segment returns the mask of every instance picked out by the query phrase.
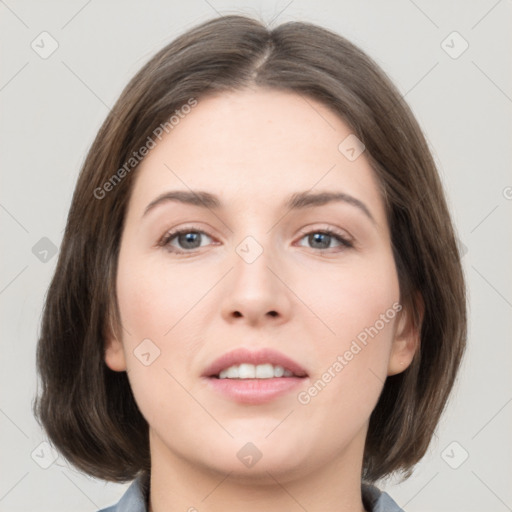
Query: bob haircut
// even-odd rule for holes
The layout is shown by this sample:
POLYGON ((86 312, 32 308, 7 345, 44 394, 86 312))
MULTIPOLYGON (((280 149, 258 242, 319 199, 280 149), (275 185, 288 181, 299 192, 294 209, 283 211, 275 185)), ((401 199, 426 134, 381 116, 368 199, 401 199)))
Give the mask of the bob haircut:
POLYGON ((55 273, 47 293, 37 351, 37 365, 42 387, 33 404, 34 413, 52 442, 74 466, 95 477, 111 481, 124 482, 150 472, 149 427, 135 402, 126 373, 109 370, 104 360, 106 334, 122 332, 115 287, 120 240, 137 166, 126 169, 126 163, 147 142, 158 126, 163 125, 186 103, 226 91, 240 91, 259 87, 291 92, 320 101, 340 116, 367 148, 365 153, 375 173, 385 206, 399 282, 400 300, 413 325, 420 333, 420 346, 406 371, 387 377, 378 402, 371 415, 363 457, 362 481, 371 483, 399 471, 405 480, 426 452, 457 375, 466 344, 466 292, 458 245, 438 172, 421 129, 397 89, 378 65, 356 46, 332 31, 306 22, 287 22, 271 30, 260 21, 239 14, 216 18, 196 26, 171 42, 146 63, 128 84, 101 127, 85 159, 75 189, 55 273))

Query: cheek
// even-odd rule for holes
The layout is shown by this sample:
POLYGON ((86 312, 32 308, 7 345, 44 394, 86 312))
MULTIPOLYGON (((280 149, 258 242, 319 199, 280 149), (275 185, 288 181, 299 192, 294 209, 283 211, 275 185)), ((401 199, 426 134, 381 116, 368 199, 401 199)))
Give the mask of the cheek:
POLYGON ((195 269, 188 271, 186 262, 182 263, 183 267, 170 264, 160 255, 156 254, 146 258, 138 254, 130 253, 129 249, 120 256, 117 281, 117 293, 121 315, 127 331, 166 343, 179 328, 181 322, 200 300, 215 282, 214 276, 203 275, 195 269))
POLYGON ((387 334, 393 324, 393 319, 396 314, 393 304, 398 303, 400 297, 398 279, 392 255, 383 251, 372 258, 362 258, 336 268, 325 265, 319 265, 297 279, 296 290, 300 290, 297 294, 303 298, 310 310, 316 314, 318 321, 324 324, 324 328, 319 324, 318 332, 322 332, 328 345, 336 346, 350 340, 365 329, 374 325, 384 313, 389 312, 385 327, 378 323, 379 330, 387 334))
POLYGON ((168 410, 171 402, 174 408, 179 407, 182 399, 186 402, 186 397, 181 396, 179 382, 183 382, 190 357, 195 353, 194 338, 187 328, 187 313, 197 301, 200 290, 194 290, 194 286, 187 286, 187 281, 183 272, 174 272, 126 251, 120 254, 117 282, 117 294, 121 318, 123 325, 123 344, 127 368, 127 373, 134 396, 139 408, 149 424, 154 425, 161 421, 162 411, 168 410))
MULTIPOLYGON (((120 253, 117 281, 117 294, 121 318, 123 325, 123 342, 128 374, 135 394, 160 388, 162 383, 171 380, 170 371, 181 383, 187 379, 190 365, 200 347, 201 332, 209 312, 204 310, 209 303, 206 295, 219 279, 218 269, 214 272, 206 270, 197 271, 197 267, 187 267, 187 262, 181 262, 180 266, 170 264, 168 260, 157 254, 153 257, 144 257, 128 246, 120 253)), ((218 310, 210 305, 212 311, 218 310)))
MULTIPOLYGON (((308 297, 308 304, 317 317, 312 317, 310 326, 316 325, 316 359, 319 363, 312 381, 311 397, 319 395, 319 402, 328 402, 330 406, 347 410, 362 407, 366 409, 376 401, 386 378, 388 362, 398 313, 401 309, 398 280, 392 254, 381 253, 374 258, 335 272, 329 271, 323 276, 318 272, 311 272, 302 282, 302 294, 308 297)), ((312 328, 309 336, 315 336, 312 328)))

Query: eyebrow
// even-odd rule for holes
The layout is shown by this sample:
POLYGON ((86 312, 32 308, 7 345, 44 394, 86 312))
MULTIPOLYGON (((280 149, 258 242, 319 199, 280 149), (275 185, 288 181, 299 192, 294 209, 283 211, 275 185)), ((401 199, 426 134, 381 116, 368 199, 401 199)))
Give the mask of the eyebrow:
MULTIPOLYGON (((340 192, 324 192, 312 193, 307 191, 292 194, 284 204, 286 209, 293 210, 322 206, 334 202, 342 202, 354 206, 362 212, 376 225, 376 222, 367 206, 360 200, 350 195, 340 192)), ((150 211, 159 205, 172 201, 176 201, 182 203, 214 210, 222 209, 222 204, 218 196, 205 191, 169 191, 162 194, 152 201, 144 210, 143 217, 150 211)))

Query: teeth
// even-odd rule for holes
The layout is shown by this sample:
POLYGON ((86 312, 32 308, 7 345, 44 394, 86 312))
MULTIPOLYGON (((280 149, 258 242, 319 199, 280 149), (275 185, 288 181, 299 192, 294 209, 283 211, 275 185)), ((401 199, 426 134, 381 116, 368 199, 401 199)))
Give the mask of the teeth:
POLYGON ((273 378, 274 376, 274 369, 273 365, 269 364, 262 364, 264 365, 259 365, 255 367, 255 377, 260 379, 273 378))
POLYGON ((228 378, 238 378, 239 376, 239 369, 237 366, 233 366, 225 370, 226 376, 228 378))
POLYGON ((238 378, 240 379, 244 379, 255 378, 256 376, 256 369, 254 365, 246 364, 241 364, 238 368, 238 378))
POLYGON ((239 365, 235 365, 221 371, 218 378, 223 379, 227 378, 232 379, 267 379, 277 377, 290 377, 294 374, 288 370, 285 370, 282 366, 269 364, 264 364, 256 365, 244 363, 239 365))

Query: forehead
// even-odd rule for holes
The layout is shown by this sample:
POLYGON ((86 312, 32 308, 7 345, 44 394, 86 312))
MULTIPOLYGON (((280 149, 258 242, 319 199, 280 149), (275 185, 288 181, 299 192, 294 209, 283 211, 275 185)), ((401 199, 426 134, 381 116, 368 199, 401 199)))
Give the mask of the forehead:
POLYGON ((373 171, 364 153, 351 162, 339 148, 341 142, 353 134, 349 126, 335 113, 318 101, 292 92, 263 89, 257 89, 218 94, 201 99, 161 140, 155 139, 156 144, 139 166, 132 196, 132 207, 140 212, 158 195, 168 190, 206 190, 220 196, 224 202, 257 210, 263 207, 279 204, 293 193, 309 190, 316 191, 335 190, 353 195, 371 206, 372 213, 380 224, 384 218, 384 208, 373 171))

